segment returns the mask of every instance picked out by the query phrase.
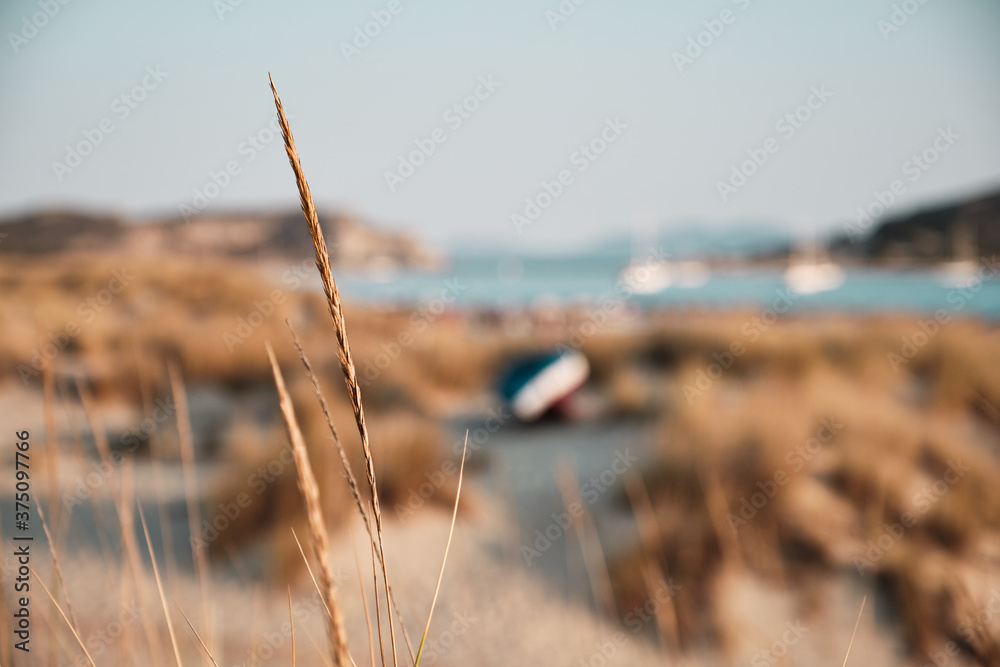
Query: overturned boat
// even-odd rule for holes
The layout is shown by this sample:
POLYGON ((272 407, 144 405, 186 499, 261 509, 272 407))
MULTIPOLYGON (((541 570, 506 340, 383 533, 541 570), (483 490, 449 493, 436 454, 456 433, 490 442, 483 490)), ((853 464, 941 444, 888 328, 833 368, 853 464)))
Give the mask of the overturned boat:
POLYGON ((551 352, 532 355, 521 358, 510 365, 500 382, 500 392, 516 417, 525 422, 535 421, 547 414, 568 417, 568 404, 573 395, 584 385, 589 375, 589 364, 585 356, 576 350, 560 350, 551 352))

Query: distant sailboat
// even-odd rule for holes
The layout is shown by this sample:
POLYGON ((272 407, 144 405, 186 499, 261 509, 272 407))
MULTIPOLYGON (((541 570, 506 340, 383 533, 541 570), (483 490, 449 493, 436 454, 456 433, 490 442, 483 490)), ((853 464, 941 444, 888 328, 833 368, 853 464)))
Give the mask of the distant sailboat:
POLYGON ((971 225, 967 223, 957 223, 953 229, 952 237, 952 260, 940 264, 936 271, 938 280, 943 286, 951 288, 965 288, 977 281, 979 266, 977 259, 978 242, 974 237, 971 225))
POLYGON ((669 263, 665 261, 653 262, 642 260, 633 260, 620 274, 621 281, 631 289, 633 293, 645 295, 656 294, 670 287, 673 281, 669 263))
POLYGON ((635 214, 631 224, 631 261, 619 274, 620 280, 636 294, 644 295, 655 294, 669 287, 672 282, 670 266, 666 260, 651 251, 658 249, 658 222, 655 212, 644 210, 635 214))
POLYGON ((632 258, 628 266, 621 271, 619 277, 635 294, 646 295, 659 293, 673 286, 681 288, 693 288, 702 286, 708 281, 710 273, 707 264, 697 261, 669 262, 663 257, 650 251, 658 248, 658 238, 657 222, 654 214, 647 212, 637 215, 633 222, 633 239, 632 258))
POLYGON ((789 264, 783 275, 783 280, 792 292, 799 295, 809 295, 834 290, 840 287, 845 281, 845 272, 840 266, 818 251, 814 241, 807 246, 806 252, 791 256, 789 264))

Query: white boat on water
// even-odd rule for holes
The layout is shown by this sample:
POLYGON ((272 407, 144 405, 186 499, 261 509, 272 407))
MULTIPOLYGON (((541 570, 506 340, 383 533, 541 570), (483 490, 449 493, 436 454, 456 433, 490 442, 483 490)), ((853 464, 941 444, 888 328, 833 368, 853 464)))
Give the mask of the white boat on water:
POLYGON ((648 211, 637 214, 632 223, 633 233, 632 261, 619 274, 620 280, 636 294, 645 295, 656 294, 672 287, 685 288, 694 288, 702 286, 709 280, 710 274, 708 266, 702 262, 693 260, 671 262, 661 255, 657 240, 656 215, 648 211), (654 248, 658 252, 651 252, 654 248))
POLYGON ((953 260, 939 264, 935 271, 939 283, 948 288, 965 288, 979 280, 979 263, 976 258, 978 254, 978 243, 974 236, 971 226, 966 223, 956 225, 953 231, 952 250, 953 260))
POLYGON ((639 261, 633 260, 619 275, 621 281, 636 294, 648 295, 658 293, 670 287, 673 281, 670 264, 664 261, 657 262, 649 261, 639 261))
POLYGON ((806 251, 797 256, 793 255, 783 275, 783 280, 792 292, 799 295, 810 295, 835 290, 843 284, 846 278, 845 272, 841 266, 826 257, 821 257, 814 243, 808 246, 806 251))
POLYGON ((979 269, 979 263, 971 260, 958 260, 944 263, 938 266, 935 272, 938 280, 943 286, 950 288, 966 288, 980 280, 978 273, 979 269))
POLYGON ((845 272, 839 265, 832 262, 802 262, 792 263, 784 273, 783 278, 787 286, 795 293, 801 295, 809 295, 837 289, 845 282, 845 272))

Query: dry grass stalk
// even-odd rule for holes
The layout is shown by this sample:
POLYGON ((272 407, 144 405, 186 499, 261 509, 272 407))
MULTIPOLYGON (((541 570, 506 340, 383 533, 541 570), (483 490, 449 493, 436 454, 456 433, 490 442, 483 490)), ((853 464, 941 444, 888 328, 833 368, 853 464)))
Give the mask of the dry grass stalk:
POLYGON ((169 611, 164 590, 160 576, 156 558, 153 550, 149 533, 142 509, 140 504, 136 502, 143 531, 150 556, 154 575, 171 642, 177 666, 182 667, 182 663, 179 648, 173 626, 172 620, 169 611))
POLYGON ((700 472, 704 491, 705 501, 715 533, 725 560, 736 567, 742 568, 742 558, 739 543, 733 531, 728 527, 725 518, 729 512, 729 507, 725 492, 717 474, 711 463, 704 463, 700 472))
POLYGON ((46 470, 49 504, 53 529, 58 534, 60 523, 60 514, 58 470, 58 432, 55 411, 55 386, 53 369, 51 365, 47 364, 43 367, 43 380, 44 402, 43 406, 46 435, 45 450, 46 470))
POLYGON ((320 404, 324 417, 329 429, 346 475, 350 490, 370 538, 374 540, 368 516, 361 499, 356 480, 329 411, 328 405, 322 392, 319 382, 292 326, 287 318, 286 323, 291 333, 292 338, 307 376, 310 381, 314 392, 320 404))
POLYGON ((190 620, 175 599, 173 601, 179 612, 198 641, 203 653, 215 667, 219 667, 218 663, 190 620))
POLYGON ((308 559, 293 527, 291 531, 307 571, 326 612, 328 618, 332 619, 332 613, 327 603, 326 598, 320 585, 315 576, 314 572, 309 564, 308 559))
POLYGON ((370 543, 371 551, 371 557, 374 597, 374 605, 376 612, 377 633, 379 640, 379 646, 382 667, 386 665, 383 636, 382 623, 380 609, 379 595, 377 559, 376 553, 377 551, 376 543, 373 539, 370 543))
MULTIPOLYGON (((317 378, 308 359, 290 322, 286 318, 286 323, 289 328, 300 358, 322 410, 346 475, 349 487, 357 508, 362 518, 370 540, 375 541, 368 515, 360 496, 356 479, 341 442, 329 411, 328 405, 317 378)), ((387 584, 387 592, 389 600, 398 619, 412 661, 415 660, 412 644, 391 585, 387 584)), ((377 556, 381 563, 381 552, 376 551, 377 556)))
POLYGON ((192 554, 198 577, 201 596, 201 622, 208 639, 208 645, 211 645, 212 635, 210 631, 210 598, 206 548, 204 540, 194 539, 199 533, 201 522, 194 458, 193 438, 186 394, 180 370, 175 362, 171 361, 167 366, 174 401, 182 463, 182 467, 192 554))
POLYGON ((360 592, 362 600, 366 623, 369 643, 369 651, 371 667, 375 667, 375 658, 373 632, 364 584, 359 555, 357 551, 357 544, 354 538, 353 530, 351 530, 352 543, 359 583, 360 592))
MULTIPOLYGON (((129 460, 125 460, 121 470, 121 495, 119 500, 118 513, 120 518, 121 542, 124 547, 123 559, 127 559, 133 574, 133 585, 136 598, 141 599, 144 606, 146 605, 144 584, 145 580, 145 573, 134 532, 134 528, 132 471, 129 460)), ((141 614, 142 621, 151 660, 154 665, 159 665, 163 652, 160 643, 160 638, 153 624, 152 614, 141 614)), ((122 578, 122 602, 126 603, 125 586, 125 579, 122 578)))
POLYGON ((41 585, 44 591, 51 601, 53 605, 59 612, 63 619, 69 627, 78 644, 83 651, 88 661, 92 667, 96 667, 94 661, 81 638, 76 629, 45 585, 41 577, 29 565, 29 569, 37 582, 41 585))
MULTIPOLYGON (((272 79, 270 83, 288 158, 293 171, 300 196, 301 207, 311 235, 316 254, 316 263, 322 282, 339 347, 338 354, 343 371, 360 435, 366 463, 366 472, 372 495, 371 499, 377 534, 378 550, 387 599, 389 595, 389 584, 383 542, 382 519, 378 496, 374 464, 365 419, 359 383, 355 365, 352 358, 338 289, 333 279, 329 254, 319 221, 317 211, 296 150, 290 127, 272 79)), ((392 613, 388 614, 389 631, 394 667, 397 663, 392 613)))
MULTIPOLYGON (((164 546, 164 556, 165 578, 168 584, 177 579, 176 551, 172 532, 169 528, 170 524, 165 498, 166 475, 162 472, 161 459, 164 454, 163 440, 157 436, 157 431, 153 430, 148 436, 149 455, 155 482, 155 493, 157 501, 161 540, 164 546)), ((136 351, 135 357, 141 400, 145 417, 152 418, 154 409, 148 376, 144 373, 144 365, 141 355, 136 351)), ((194 538, 196 534, 192 534, 190 538, 194 538)))
POLYGON ((292 601, 290 589, 290 585, 287 588, 287 596, 289 612, 290 630, 291 635, 290 640, 292 657, 291 662, 292 667, 295 667, 296 663, 295 631, 294 622, 294 616, 292 606, 292 601))
POLYGON ((318 643, 309 631, 308 626, 303 626, 302 628, 305 633, 307 638, 319 657, 325 667, 334 667, 324 652, 320 648, 318 643))
MULTIPOLYGON (((96 494, 88 494, 88 499, 93 515, 96 533, 104 560, 110 562, 111 558, 111 551, 107 536, 107 530, 104 525, 98 506, 96 494)), ((65 412, 68 418, 70 431, 74 446, 74 454, 77 464, 82 467, 87 458, 75 416, 75 411, 68 408, 65 412)), ((61 399, 64 405, 68 403, 68 388, 64 383, 60 383, 59 390, 61 399)), ((68 527, 71 521, 67 520, 64 524, 68 527)), ((67 512, 72 515, 72 509, 67 512)))
POLYGON ((65 600, 68 616, 74 628, 78 629, 79 627, 70 602, 69 595, 62 572, 58 552, 49 529, 44 513, 39 504, 36 508, 40 518, 47 541, 49 545, 51 555, 53 560, 54 570, 65 600))
POLYGON ((609 619, 617 618, 617 610, 609 571, 596 528, 580 494, 579 480, 565 460, 560 460, 558 468, 558 484, 565 512, 572 518, 571 524, 578 539, 594 597, 598 607, 609 619), (580 513, 571 511, 573 504, 582 509, 580 513))
POLYGON ((664 539, 659 527, 648 491, 640 473, 632 473, 624 476, 624 485, 638 526, 640 538, 646 551, 652 556, 657 558, 662 555, 664 539))
MULTIPOLYGON (((655 607, 653 612, 656 623, 657 633, 660 639, 661 647, 665 652, 680 648, 676 612, 672 599, 669 595, 666 602, 661 606, 655 607)), ((662 569, 651 558, 647 558, 640 565, 648 599, 656 599, 657 588, 662 584, 664 574, 662 569), (656 575, 660 576, 659 582, 656 575)))
POLYGON ((438 597, 453 536, 461 494, 467 448, 468 430, 465 437, 454 506, 448 537, 432 601, 418 651, 414 663, 414 667, 418 667, 422 652, 428 633, 438 597))
MULTIPOLYGON (((658 584, 655 573, 669 580, 669 573, 664 571, 664 566, 660 564, 663 549, 664 539, 659 527, 648 491, 639 472, 625 475, 624 481, 626 490, 639 530, 640 539, 647 556, 642 563, 642 572, 648 595, 652 597, 658 584)), ((654 612, 657 623, 657 627, 664 649, 671 647, 679 649, 679 630, 673 597, 669 595, 662 609, 658 607, 654 612)))
MULTIPOLYGON (((93 398, 81 380, 78 376, 75 380, 77 388, 85 414, 89 423, 94 441, 103 465, 108 470, 114 470, 111 458, 110 447, 93 398)), ((116 490, 111 485, 112 477, 108 477, 109 490, 114 497, 116 490)))
POLYGON ((321 507, 318 486, 310 464, 306 447, 283 377, 270 343, 266 345, 279 396, 279 402, 286 424, 298 475, 299 487, 306 505, 307 518, 312 536, 314 555, 319 565, 323 596, 329 612, 328 623, 328 633, 335 665, 345 667, 350 663, 348 652, 342 612, 335 596, 334 580, 329 566, 329 538, 321 507))
POLYGON ((861 618, 867 597, 867 595, 863 597, 863 598, 859 612, 849 645, 844 659, 842 667, 846 667, 850 653, 857 631, 861 618))

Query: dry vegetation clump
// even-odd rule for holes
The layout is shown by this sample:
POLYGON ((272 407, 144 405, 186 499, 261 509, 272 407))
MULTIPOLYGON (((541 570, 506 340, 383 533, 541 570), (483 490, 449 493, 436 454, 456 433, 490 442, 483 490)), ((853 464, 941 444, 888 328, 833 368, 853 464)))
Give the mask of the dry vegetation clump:
MULTIPOLYGON (((226 483, 213 491, 207 504, 211 507, 231 505, 241 492, 251 495, 255 500, 233 520, 210 545, 210 552, 216 559, 227 559, 234 550, 262 548, 272 554, 267 579, 278 584, 303 576, 302 561, 297 549, 282 539, 289 525, 305 526, 294 468, 288 464, 284 437, 276 437, 280 424, 273 422, 268 446, 236 446, 226 461, 226 483)), ((427 481, 428 476, 441 469, 451 452, 445 452, 445 436, 438 421, 409 409, 397 407, 375 410, 370 413, 373 453, 376 458, 379 497, 391 517, 398 518, 391 509, 427 481)), ((354 510, 348 502, 349 492, 328 427, 319 405, 308 384, 294 374, 296 366, 289 366, 285 372, 301 429, 320 483, 320 496, 324 515, 333 527, 342 524, 354 510)), ((365 461, 358 432, 340 427, 337 432, 352 469, 363 470, 365 461)), ((454 480, 449 478, 448 483, 427 487, 426 504, 439 506, 447 505, 454 496, 454 480)), ((338 400, 329 406, 334 424, 352 424, 354 417, 349 405, 338 400)), ((363 477, 358 482, 363 492, 372 493, 363 477)), ((336 394, 324 384, 324 392, 328 398, 336 394)))
MULTIPOLYGON (((339 524, 351 511, 326 422, 289 338, 288 317, 311 354, 336 423, 349 425, 354 419, 322 295, 268 281, 253 263, 227 260, 196 261, 173 255, 139 262, 104 254, 63 255, 57 263, 15 258, 0 264, 0 282, 4 287, 4 308, 0 310, 0 363, 10 391, 37 390, 40 402, 43 372, 53 371, 63 399, 77 405, 76 379, 95 398, 94 410, 103 418, 111 450, 122 450, 130 429, 143 422, 151 405, 171 397, 165 361, 176 360, 189 389, 217 398, 192 405, 201 422, 213 423, 212 429, 194 433, 199 460, 217 457, 227 468, 220 487, 210 492, 205 502, 209 522, 242 492, 255 499, 217 535, 206 528, 208 553, 226 559, 238 548, 280 546, 269 559, 276 583, 301 574, 301 557, 284 539, 288 525, 305 525, 293 467, 279 457, 288 448, 270 369, 263 351, 264 340, 281 341, 274 349, 299 413, 299 420, 318 472, 327 476, 321 495, 330 525, 339 524), (108 420, 110 411, 131 416, 108 420)), ((499 354, 483 338, 475 342, 462 322, 443 318, 432 321, 383 364, 384 345, 413 329, 410 312, 385 313, 350 306, 355 353, 379 458, 380 494, 387 504, 404 497, 443 464, 445 439, 438 420, 442 405, 460 393, 484 386, 499 354), (365 378, 366 367, 378 371, 365 378)), ((170 415, 149 434, 140 433, 141 447, 127 449, 135 455, 149 456, 149 440, 156 439, 160 457, 180 459, 174 415, 170 415)), ((352 467, 362 469, 364 461, 358 433, 342 428, 341 439, 352 467)), ((454 496, 453 483, 434 488, 430 503, 454 496)))
MULTIPOLYGON (((664 408, 663 391, 648 380, 651 375, 672 380, 685 368, 692 369, 689 385, 697 390, 699 377, 721 370, 727 378, 751 378, 764 374, 777 374, 795 381, 819 366, 834 368, 871 388, 901 394, 932 410, 971 411, 994 425, 1000 425, 1000 354, 1000 331, 978 320, 953 314, 929 336, 924 335, 925 328, 932 328, 934 318, 898 314, 865 316, 821 314, 762 321, 759 312, 738 310, 721 312, 691 310, 653 312, 646 327, 626 333, 601 333, 586 340, 581 348, 591 364, 591 384, 622 398, 624 413, 630 413, 629 405, 653 402, 664 408), (615 387, 623 378, 636 379, 638 370, 647 381, 635 383, 627 390, 615 387)), ((714 377, 701 377, 702 385, 714 377)))
MULTIPOLYGON (((4 287, 4 309, 0 313, 0 369, 6 376, 38 380, 42 367, 85 368, 96 395, 135 396, 138 366, 161 366, 165 357, 178 359, 189 381, 238 388, 268 382, 269 369, 259 353, 264 341, 286 339, 285 317, 293 320, 307 345, 317 343, 316 364, 324 369, 336 356, 325 321, 325 307, 322 295, 293 289, 291 283, 267 281, 253 263, 227 260, 198 261, 173 255, 130 261, 128 257, 93 254, 66 255, 53 262, 13 258, 0 265, 0 282, 4 287)), ((437 408, 439 397, 486 386, 499 357, 491 340, 474 340, 461 320, 421 318, 415 327, 410 312, 382 313, 355 307, 347 309, 356 331, 359 374, 369 385, 400 388, 419 404, 437 408), (378 356, 389 348, 388 362, 378 356)), ((276 350, 282 363, 297 359, 291 346, 276 350)))
POLYGON ((613 569, 621 609, 629 609, 649 598, 643 568, 648 561, 686 586, 674 600, 677 646, 709 642, 734 643, 743 631, 726 624, 725 575, 737 570, 781 589, 795 590, 804 608, 816 604, 817 583, 837 573, 860 580, 888 602, 914 651, 925 655, 951 640, 984 664, 1000 659, 1000 637, 994 624, 976 623, 1000 581, 1000 464, 997 459, 1000 434, 985 404, 994 402, 999 341, 984 325, 962 321, 948 325, 896 372, 889 357, 913 325, 905 320, 876 319, 864 326, 819 318, 811 322, 779 323, 772 332, 778 344, 757 347, 733 362, 736 372, 697 384, 724 334, 702 338, 671 332, 652 337, 659 353, 675 360, 666 381, 674 393, 661 427, 660 463, 644 475, 655 512, 659 540, 617 563, 613 569))
MULTIPOLYGON (((18 478, 25 488, 38 469, 45 470, 52 532, 38 504, 52 566, 52 591, 33 570, 30 582, 40 584, 52 605, 33 604, 31 618, 42 620, 49 635, 41 643, 47 655, 31 664, 56 664, 65 628, 73 639, 61 647, 79 664, 105 664, 111 627, 123 646, 114 650, 137 664, 160 664, 170 652, 177 667, 196 659, 218 665, 219 646, 213 638, 213 602, 206 553, 211 545, 238 546, 248 532, 291 550, 292 543, 308 570, 321 604, 328 643, 322 662, 340 667, 356 663, 350 654, 328 526, 357 510, 365 527, 370 548, 377 641, 383 665, 420 664, 445 570, 459 506, 466 451, 463 447, 454 491, 451 525, 422 636, 415 650, 391 584, 383 540, 382 493, 400 498, 419 474, 441 463, 441 449, 435 421, 412 407, 384 407, 386 422, 371 430, 381 445, 373 448, 337 286, 332 279, 329 255, 285 116, 272 82, 274 100, 326 296, 291 294, 237 273, 237 264, 206 266, 182 260, 119 268, 111 257, 65 257, 61 265, 41 267, 23 262, 0 274, 0 283, 11 292, 0 322, 0 366, 29 383, 42 376, 47 443, 34 439, 47 460, 33 468, 19 459, 31 449, 29 430, 17 431, 18 478), (98 641, 81 633, 60 564, 61 537, 73 519, 71 511, 60 517, 56 385, 63 402, 81 401, 102 465, 88 493, 95 524, 103 524, 99 504, 112 506, 114 545, 100 540, 107 568, 112 573, 110 597, 146 606, 123 620, 112 619, 98 641), (167 385, 174 403, 159 410, 175 422, 191 553, 200 600, 193 622, 168 587, 176 556, 162 498, 137 485, 135 457, 113 458, 102 419, 103 402, 126 398, 133 387, 140 396, 136 413, 148 416, 151 400, 167 385), (286 439, 278 450, 269 446, 277 420, 264 418, 260 431, 242 424, 229 435, 231 457, 254 469, 234 498, 219 504, 227 525, 208 535, 218 515, 210 507, 204 523, 195 469, 194 423, 184 371, 189 382, 232 386, 265 385, 263 375, 270 375, 270 402, 279 409, 286 439), (347 391, 329 403, 316 373, 288 319, 279 339, 295 341, 277 355, 266 335, 277 333, 285 310, 291 320, 305 321, 305 348, 316 342, 321 363, 338 360, 347 391), (143 507, 156 498, 162 550, 155 549, 143 507), (238 318, 235 332, 224 327, 249 305, 259 317, 238 318), (282 367, 295 363, 297 381, 290 387, 282 367), (347 488, 332 482, 336 469, 347 479, 347 488), (248 342, 257 333, 265 335, 261 345, 248 342), (120 364, 127 351, 132 355, 132 366, 120 364), (26 335, 33 328, 56 336, 26 335), (180 636, 180 617, 191 631, 180 636), (166 363, 168 382, 156 370, 166 363), (65 391, 72 378, 77 394, 65 391), (220 354, 223 343, 232 355, 220 354)), ((6 593, 0 601, 5 611, 0 656, 4 664, 12 663, 14 627, 28 627, 9 612, 6 593)), ((268 634, 268 656, 253 645, 246 654, 254 665, 271 657, 286 644, 281 634, 268 634)), ((162 435, 150 449, 153 487, 163 482, 162 435)), ((287 588, 291 665, 296 665, 295 606, 287 588)), ((361 561, 356 559, 365 615, 369 614, 361 561)), ((376 635, 368 622, 368 644, 374 666, 376 635)), ((74 435, 81 461, 87 457, 81 439, 74 435)), ((17 602, 28 616, 27 597, 17 602)), ((241 483, 241 472, 226 477, 241 483)))

